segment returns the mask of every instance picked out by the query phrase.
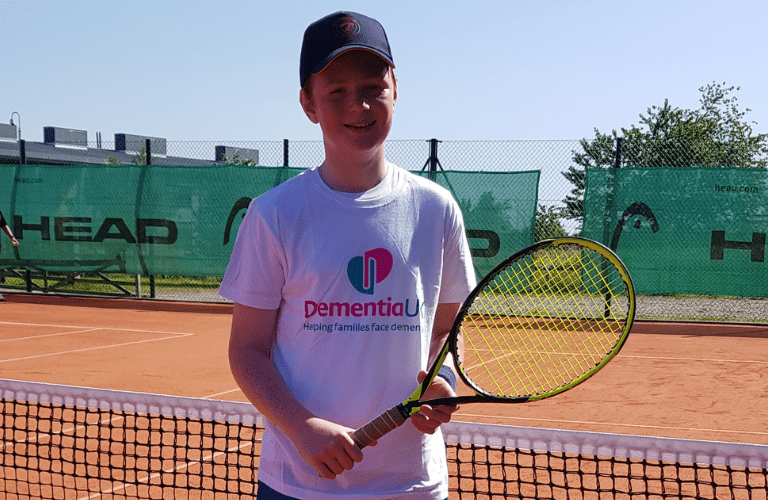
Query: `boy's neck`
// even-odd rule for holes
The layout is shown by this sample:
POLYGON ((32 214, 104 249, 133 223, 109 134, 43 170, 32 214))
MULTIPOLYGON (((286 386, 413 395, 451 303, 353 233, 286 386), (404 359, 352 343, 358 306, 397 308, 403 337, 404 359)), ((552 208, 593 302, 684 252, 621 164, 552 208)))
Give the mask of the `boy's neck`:
POLYGON ((387 167, 383 147, 379 147, 377 152, 369 156, 352 155, 348 154, 333 155, 326 152, 326 158, 319 168, 320 177, 332 190, 343 192, 363 192, 371 189, 380 183, 386 175, 387 167))

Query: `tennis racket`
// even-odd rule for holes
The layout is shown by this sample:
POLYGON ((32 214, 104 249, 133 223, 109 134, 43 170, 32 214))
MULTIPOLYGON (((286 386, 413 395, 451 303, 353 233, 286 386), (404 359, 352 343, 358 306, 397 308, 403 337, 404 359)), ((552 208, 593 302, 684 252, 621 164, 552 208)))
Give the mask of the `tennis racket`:
POLYGON ((484 277, 462 305, 441 352, 422 383, 405 401, 393 407, 352 433, 353 442, 362 449, 401 425, 424 404, 432 406, 481 402, 502 403, 518 403, 539 400, 561 393, 583 382, 600 370, 617 354, 627 339, 635 313, 635 294, 630 275, 618 256, 602 244, 578 237, 564 237, 541 241, 511 256, 484 277), (453 356, 455 369, 463 381, 474 391, 474 395, 420 401, 450 352, 453 356))

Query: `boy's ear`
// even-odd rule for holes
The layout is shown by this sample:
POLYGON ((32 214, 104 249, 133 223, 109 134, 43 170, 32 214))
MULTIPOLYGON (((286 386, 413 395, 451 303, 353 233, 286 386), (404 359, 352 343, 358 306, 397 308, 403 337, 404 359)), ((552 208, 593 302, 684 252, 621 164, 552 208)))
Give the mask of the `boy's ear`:
POLYGON ((394 93, 393 100, 396 101, 397 99, 397 92, 398 82, 397 78, 394 74, 394 71, 392 71, 393 82, 394 86, 394 93))
POLYGON ((315 124, 319 123, 319 120, 317 119, 315 107, 309 94, 303 87, 300 91, 300 103, 306 115, 311 122, 315 124))
POLYGON ((395 78, 394 86, 393 105, 396 103, 398 95, 397 90, 397 81, 395 78))

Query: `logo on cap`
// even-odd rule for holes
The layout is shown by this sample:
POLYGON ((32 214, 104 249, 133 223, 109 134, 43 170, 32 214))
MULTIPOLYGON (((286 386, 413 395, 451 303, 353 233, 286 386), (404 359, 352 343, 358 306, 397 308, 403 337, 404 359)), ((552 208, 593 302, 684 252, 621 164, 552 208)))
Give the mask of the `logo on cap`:
POLYGON ((337 36, 346 38, 350 38, 360 33, 360 25, 357 20, 349 16, 344 16, 337 20, 334 26, 334 31, 337 36))

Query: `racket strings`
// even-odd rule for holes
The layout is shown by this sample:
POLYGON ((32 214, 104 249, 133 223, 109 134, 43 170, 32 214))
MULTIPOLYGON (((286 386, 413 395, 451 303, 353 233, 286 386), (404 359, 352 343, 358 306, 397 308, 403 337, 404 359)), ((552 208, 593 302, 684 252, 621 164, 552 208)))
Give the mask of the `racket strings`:
POLYGON ((464 351, 461 355, 462 369, 469 380, 484 392, 503 397, 519 397, 547 393, 584 376, 611 352, 621 337, 628 315, 629 303, 627 286, 614 265, 598 252, 578 245, 560 245, 543 248, 514 261, 499 271, 475 298, 472 306, 463 318, 462 329, 464 351))

